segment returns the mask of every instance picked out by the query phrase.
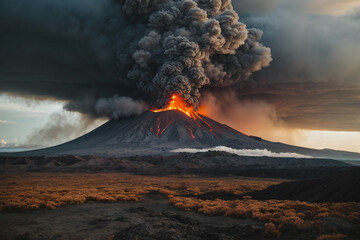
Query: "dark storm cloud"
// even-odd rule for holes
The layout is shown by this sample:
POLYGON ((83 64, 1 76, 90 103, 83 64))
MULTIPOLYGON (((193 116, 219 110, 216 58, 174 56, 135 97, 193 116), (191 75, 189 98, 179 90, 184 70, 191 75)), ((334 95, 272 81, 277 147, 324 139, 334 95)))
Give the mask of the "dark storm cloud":
POLYGON ((278 8, 263 16, 249 16, 242 19, 247 25, 261 27, 266 33, 263 38, 263 42, 271 46, 274 60, 269 68, 259 72, 258 76, 265 80, 271 77, 270 81, 284 81, 288 80, 295 81, 335 81, 347 83, 355 83, 360 84, 360 70, 358 66, 360 59, 360 46, 358 40, 360 37, 360 18, 355 14, 343 16, 335 16, 306 14, 301 12, 300 13, 286 5, 280 9, 281 4, 278 8))
POLYGON ((348 9, 342 9, 345 14, 334 16, 330 9, 335 9, 334 5, 338 5, 339 1, 328 0, 326 5, 319 4, 319 1, 297 1, 293 0, 279 1, 264 11, 261 0, 252 1, 253 5, 248 8, 242 8, 248 1, 239 0, 234 6, 235 10, 245 14, 240 15, 240 20, 250 27, 255 27, 263 30, 264 34, 262 40, 265 45, 271 47, 273 60, 270 66, 254 74, 251 82, 241 84, 236 91, 238 99, 254 99, 263 100, 274 105, 278 116, 289 126, 300 128, 336 130, 345 130, 360 131, 360 100, 359 96, 360 84, 360 46, 359 42, 360 36, 360 9, 349 8, 350 3, 358 4, 354 1, 346 1, 348 9), (324 9, 319 9, 320 5, 324 9))
POLYGON ((107 115, 112 117, 137 113, 145 108, 144 101, 151 106, 163 107, 171 94, 178 93, 191 105, 197 107, 202 87, 219 87, 230 86, 246 79, 254 72, 268 65, 271 60, 270 50, 258 42, 263 33, 256 29, 247 29, 245 25, 239 21, 237 13, 233 11, 230 0, 199 1, 187 0, 166 1, 162 0, 140 1, 124 0, 94 0, 90 1, 80 0, 67 1, 42 0, 20 1, 0 1, 0 21, 1 41, 0 76, 1 92, 26 96, 49 97, 67 101, 65 109, 95 116, 107 115), (121 109, 130 104, 133 111, 129 113, 121 109))
POLYGON ((74 110, 89 114, 96 115, 94 106, 80 105, 85 102, 95 104, 97 99, 101 97, 110 97, 116 94, 126 94, 133 97, 138 97, 138 92, 132 83, 120 79, 119 68, 115 56, 118 40, 125 35, 130 38, 134 35, 132 29, 123 29, 124 21, 117 6, 108 1, 53 1, 37 0, 35 1, 0 1, 0 26, 2 35, 0 39, 1 54, 0 59, 0 91, 25 96, 45 97, 69 101, 69 109, 73 106, 84 106, 74 110))
POLYGON ((237 13, 242 14, 247 14, 245 15, 252 14, 264 14, 274 8, 278 4, 285 0, 234 0, 233 3, 234 9, 237 13))

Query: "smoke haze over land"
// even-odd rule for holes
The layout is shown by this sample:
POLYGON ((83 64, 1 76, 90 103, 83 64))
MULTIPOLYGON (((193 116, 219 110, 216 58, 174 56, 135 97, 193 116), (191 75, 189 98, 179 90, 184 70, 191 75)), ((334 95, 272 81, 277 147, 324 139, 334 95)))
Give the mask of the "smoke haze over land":
POLYGON ((193 153, 201 152, 216 151, 227 152, 241 156, 265 156, 269 157, 288 158, 313 158, 310 156, 308 156, 296 153, 282 152, 278 153, 270 151, 266 149, 236 149, 223 146, 217 146, 217 147, 201 149, 191 148, 185 148, 175 149, 170 152, 180 153, 178 152, 193 153))

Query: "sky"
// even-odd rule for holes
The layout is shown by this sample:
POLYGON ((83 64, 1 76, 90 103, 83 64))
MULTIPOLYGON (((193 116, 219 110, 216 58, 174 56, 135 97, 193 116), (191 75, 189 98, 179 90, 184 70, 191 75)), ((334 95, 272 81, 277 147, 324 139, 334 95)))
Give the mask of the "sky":
MULTIPOLYGON (((271 49, 271 61, 267 67, 266 62, 246 80, 235 85, 201 88, 200 110, 216 120, 227 124, 246 134, 260 136, 266 139, 315 148, 328 148, 360 152, 360 42, 360 2, 356 0, 235 0, 232 5, 239 16, 239 20, 249 28, 261 29, 263 33, 260 41, 265 47, 259 50, 271 49)), ((117 29, 124 24, 122 13, 114 10, 108 2, 99 0, 85 1, 78 0, 61 2, 37 0, 30 4, 20 0, 16 5, 0 0, 0 31, 9 33, 0 39, 0 99, 0 147, 43 147, 67 141, 87 132, 105 122, 109 113, 121 115, 135 113, 151 96, 142 98, 141 91, 134 89, 130 83, 120 80, 117 74, 130 65, 121 58, 126 53, 121 50, 116 50, 117 62, 113 61, 113 48, 132 49, 132 44, 146 27, 134 27, 137 20, 133 20, 125 30, 130 37, 125 40, 115 34, 117 29), (109 105, 132 110, 128 112, 107 107, 109 105)), ((264 52, 263 59, 270 61, 264 52)))

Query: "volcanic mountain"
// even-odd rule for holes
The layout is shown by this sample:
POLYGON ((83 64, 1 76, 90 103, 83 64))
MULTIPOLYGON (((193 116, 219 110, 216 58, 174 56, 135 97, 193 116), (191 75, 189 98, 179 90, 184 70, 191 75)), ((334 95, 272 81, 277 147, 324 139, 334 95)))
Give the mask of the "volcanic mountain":
POLYGON ((147 111, 137 116, 122 118, 118 120, 111 120, 94 130, 76 139, 57 146, 42 149, 16 153, 17 156, 37 156, 84 155, 117 156, 154 155, 166 155, 171 154, 171 150, 182 148, 209 148, 219 146, 224 146, 237 149, 267 149, 273 152, 288 152, 301 154, 316 157, 338 159, 360 159, 360 154, 330 150, 316 150, 267 141, 258 137, 248 136, 239 132, 234 129, 195 112, 188 113, 177 110, 170 110, 157 112, 147 111))

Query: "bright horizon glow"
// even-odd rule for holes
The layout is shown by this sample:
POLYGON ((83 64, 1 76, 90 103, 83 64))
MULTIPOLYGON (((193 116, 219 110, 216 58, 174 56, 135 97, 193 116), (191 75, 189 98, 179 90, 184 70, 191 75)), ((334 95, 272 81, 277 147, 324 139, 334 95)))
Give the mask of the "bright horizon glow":
POLYGON ((360 132, 342 131, 333 131, 311 130, 305 130, 300 130, 302 135, 301 139, 296 139, 296 145, 310 148, 321 149, 328 148, 328 149, 348 151, 356 152, 360 153, 360 132))

